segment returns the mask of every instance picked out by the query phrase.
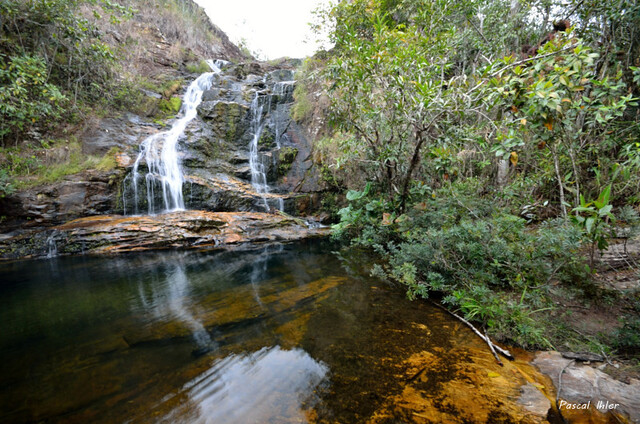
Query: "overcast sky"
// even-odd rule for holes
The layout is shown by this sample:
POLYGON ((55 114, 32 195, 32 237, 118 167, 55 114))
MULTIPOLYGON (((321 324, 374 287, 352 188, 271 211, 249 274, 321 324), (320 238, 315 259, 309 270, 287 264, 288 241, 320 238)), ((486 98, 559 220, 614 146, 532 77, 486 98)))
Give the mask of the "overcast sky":
POLYGON ((299 58, 312 55, 316 49, 316 45, 308 24, 313 20, 312 11, 322 4, 327 4, 329 0, 194 0, 204 8, 214 24, 221 28, 236 45, 243 38, 250 50, 259 54, 259 59, 273 59, 285 56, 299 58))

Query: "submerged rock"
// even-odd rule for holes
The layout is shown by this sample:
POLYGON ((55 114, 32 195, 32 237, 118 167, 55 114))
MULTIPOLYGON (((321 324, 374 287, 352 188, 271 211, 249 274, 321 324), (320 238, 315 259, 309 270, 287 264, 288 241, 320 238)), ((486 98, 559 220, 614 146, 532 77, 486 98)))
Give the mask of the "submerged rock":
POLYGON ((313 228, 301 220, 287 216, 263 213, 241 212, 177 211, 159 215, 145 216, 131 216, 105 215, 78 219, 48 230, 39 231, 7 239, 0 242, 0 258, 9 259, 32 257, 50 257, 56 255, 113 253, 180 248, 185 249, 207 249, 248 243, 287 242, 326 234, 327 228, 313 228))

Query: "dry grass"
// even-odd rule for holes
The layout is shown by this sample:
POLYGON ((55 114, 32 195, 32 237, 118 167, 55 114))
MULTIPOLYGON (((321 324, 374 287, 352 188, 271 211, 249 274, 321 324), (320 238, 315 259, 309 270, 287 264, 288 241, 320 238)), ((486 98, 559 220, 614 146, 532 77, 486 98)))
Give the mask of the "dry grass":
POLYGON ((108 15, 97 6, 85 4, 81 12, 86 18, 96 23, 104 35, 103 39, 111 45, 121 65, 120 75, 124 78, 135 76, 153 77, 156 73, 163 72, 163 67, 182 68, 186 62, 209 58, 243 59, 241 51, 230 42, 225 34, 210 21, 204 10, 191 0, 120 0, 119 3, 134 10, 133 17, 115 22, 111 22, 108 15), (99 19, 95 17, 94 11, 103 16, 99 19))

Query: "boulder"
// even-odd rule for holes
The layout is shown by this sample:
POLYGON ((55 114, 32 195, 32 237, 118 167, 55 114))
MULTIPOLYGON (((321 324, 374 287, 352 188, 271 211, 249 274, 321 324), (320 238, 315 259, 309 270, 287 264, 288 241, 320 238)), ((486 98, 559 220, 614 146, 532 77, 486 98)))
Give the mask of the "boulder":
MULTIPOLYGON (((599 370, 588 365, 576 363, 575 360, 566 358, 559 352, 539 352, 532 363, 539 368, 542 373, 548 375, 552 380, 558 392, 558 398, 573 405, 579 405, 588 404, 592 410, 596 410, 602 413, 610 413, 625 417, 636 423, 640 422, 640 381, 634 379, 628 384, 619 381, 599 370)), ((563 415, 576 413, 574 411, 561 408, 563 415)))

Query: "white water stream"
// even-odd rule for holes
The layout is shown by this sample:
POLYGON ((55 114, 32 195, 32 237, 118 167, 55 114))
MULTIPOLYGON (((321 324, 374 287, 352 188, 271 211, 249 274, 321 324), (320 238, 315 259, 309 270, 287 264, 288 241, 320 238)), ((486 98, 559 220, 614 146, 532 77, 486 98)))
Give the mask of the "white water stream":
POLYGON ((270 210, 265 194, 269 194, 269 187, 267 183, 267 179, 264 165, 261 160, 258 151, 258 143, 264 128, 264 123, 262 117, 264 105, 260 101, 260 93, 262 92, 257 91, 253 99, 250 107, 251 111, 251 121, 252 139, 249 146, 249 163, 251 174, 251 182, 257 193, 261 195, 266 211, 270 210))
MULTIPOLYGON (((266 168, 259 154, 259 141, 264 129, 265 123, 263 119, 263 113, 265 104, 269 107, 268 112, 271 112, 272 102, 272 95, 276 95, 280 96, 285 95, 288 87, 292 87, 295 81, 288 81, 284 82, 279 82, 274 85, 273 94, 266 93, 263 91, 257 91, 250 106, 251 114, 251 122, 252 138, 249 147, 249 163, 251 174, 251 183, 257 193, 261 195, 264 207, 267 212, 271 210, 268 200, 266 195, 270 193, 270 188, 267 181, 266 168), (261 101, 261 96, 265 97, 265 101, 261 101)), ((277 148, 280 149, 280 140, 284 132, 280 129, 276 119, 275 130, 275 140, 277 148)), ((278 197, 273 200, 277 201, 276 210, 284 211, 284 201, 282 197, 278 197)))
MULTIPOLYGON (((148 210, 148 214, 153 214, 159 212, 185 209, 182 187, 184 180, 178 150, 178 143, 187 126, 197 116, 197 107, 201 103, 203 92, 211 87, 213 75, 221 72, 220 68, 221 62, 217 61, 207 61, 213 72, 204 73, 189 85, 183 97, 181 111, 182 117, 175 121, 169 130, 152 135, 143 141, 140 146, 140 151, 134 164, 131 177, 134 194, 133 214, 139 214, 139 202, 138 183, 142 175, 139 171, 140 162, 144 159, 148 169, 145 177, 148 210), (155 195, 155 187, 159 184, 162 191, 162 204, 156 206, 155 195)), ((124 213, 127 214, 125 203, 124 213)))

